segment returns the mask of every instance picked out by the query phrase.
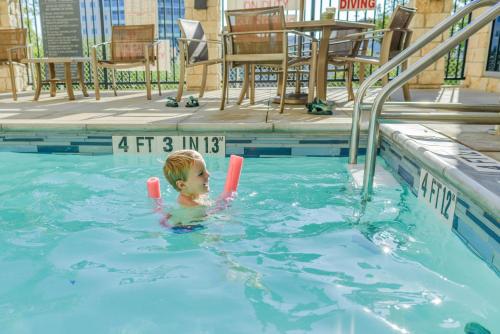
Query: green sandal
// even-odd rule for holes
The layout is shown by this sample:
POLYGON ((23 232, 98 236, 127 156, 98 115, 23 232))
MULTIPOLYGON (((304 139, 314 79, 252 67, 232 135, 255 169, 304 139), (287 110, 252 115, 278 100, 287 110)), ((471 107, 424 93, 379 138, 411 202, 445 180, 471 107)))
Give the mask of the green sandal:
POLYGON ((185 107, 199 107, 199 104, 198 99, 192 96, 189 96, 189 100, 186 102, 185 107))
POLYGON ((306 106, 308 113, 316 115, 333 115, 332 109, 331 106, 326 103, 325 102, 315 98, 311 103, 307 103, 306 106))
POLYGON ((177 107, 179 106, 178 103, 175 98, 171 97, 167 97, 166 104, 167 107, 177 107))

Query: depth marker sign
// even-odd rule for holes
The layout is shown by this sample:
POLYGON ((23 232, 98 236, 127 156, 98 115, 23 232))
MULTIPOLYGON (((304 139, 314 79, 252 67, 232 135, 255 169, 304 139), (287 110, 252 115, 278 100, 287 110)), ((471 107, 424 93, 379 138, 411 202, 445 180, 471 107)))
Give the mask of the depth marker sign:
POLYGON ((339 0, 339 10, 374 10, 376 7, 376 0, 339 0))

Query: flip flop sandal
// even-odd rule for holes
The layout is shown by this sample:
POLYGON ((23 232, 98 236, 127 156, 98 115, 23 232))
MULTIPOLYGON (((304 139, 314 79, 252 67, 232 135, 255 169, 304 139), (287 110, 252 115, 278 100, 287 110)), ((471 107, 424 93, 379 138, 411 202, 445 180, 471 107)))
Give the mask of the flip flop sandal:
POLYGON ((308 113, 316 115, 333 115, 333 113, 331 109, 331 106, 327 104, 320 100, 319 99, 317 103, 315 103, 313 102, 308 113))
POLYGON ((331 106, 319 99, 315 98, 312 103, 307 103, 306 106, 308 113, 316 115, 332 115, 333 113, 331 109, 331 106))
POLYGON ((190 96, 188 101, 186 102, 185 107, 198 107, 199 105, 198 99, 193 97, 194 96, 190 96))
POLYGON ((167 107, 177 107, 179 106, 178 103, 175 98, 171 97, 167 97, 166 104, 167 107))

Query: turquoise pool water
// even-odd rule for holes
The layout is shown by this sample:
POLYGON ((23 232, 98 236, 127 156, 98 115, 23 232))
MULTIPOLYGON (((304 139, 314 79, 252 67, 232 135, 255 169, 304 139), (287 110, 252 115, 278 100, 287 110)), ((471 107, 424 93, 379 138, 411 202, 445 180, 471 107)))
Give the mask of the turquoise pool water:
MULTIPOLYGON (((146 196, 145 180, 151 175, 161 176, 161 157, 66 156, 0 153, 0 333, 374 333, 462 333, 466 322, 479 322, 493 333, 500 332, 499 278, 462 243, 447 226, 426 210, 406 188, 379 189, 363 216, 357 192, 351 187, 345 159, 315 158, 246 159, 238 196, 229 209, 206 218, 203 231, 176 235, 160 225, 158 215, 153 213, 153 204, 146 196)), ((213 195, 218 194, 224 185, 227 159, 208 159, 213 195)), ((162 178, 162 191, 166 205, 175 199, 175 194, 162 178)))

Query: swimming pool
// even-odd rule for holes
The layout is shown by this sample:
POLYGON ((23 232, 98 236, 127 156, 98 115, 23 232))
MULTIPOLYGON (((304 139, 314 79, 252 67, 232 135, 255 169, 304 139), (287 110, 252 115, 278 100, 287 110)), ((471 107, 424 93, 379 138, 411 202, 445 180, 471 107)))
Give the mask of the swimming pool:
MULTIPOLYGON (((187 234, 174 234, 160 225, 152 203, 146 196, 145 181, 149 176, 161 174, 161 156, 77 156, 1 153, 0 191, 0 327, 4 333, 162 333, 169 332, 192 333, 462 333, 466 322, 479 322, 493 333, 500 331, 500 293, 498 276, 472 253, 455 235, 417 200, 406 187, 379 188, 363 214, 357 190, 352 187, 345 158, 292 158, 246 159, 238 197, 227 210, 208 217, 203 230, 187 234)), ((212 175, 211 186, 214 196, 223 188, 227 159, 207 160, 212 175)), ((175 198, 175 194, 162 179, 162 193, 167 204, 175 198)))

